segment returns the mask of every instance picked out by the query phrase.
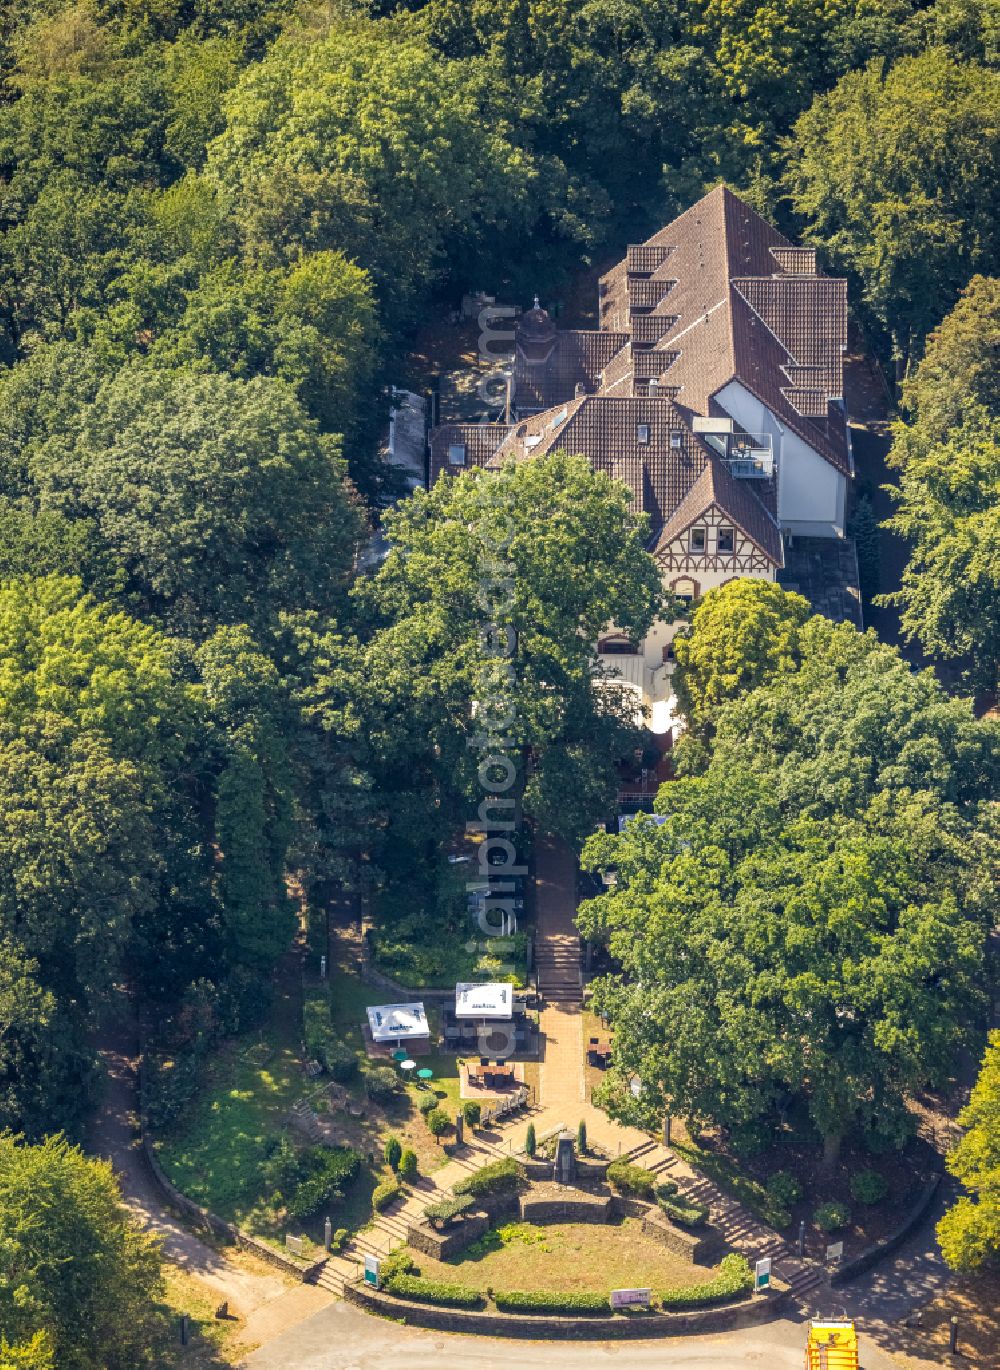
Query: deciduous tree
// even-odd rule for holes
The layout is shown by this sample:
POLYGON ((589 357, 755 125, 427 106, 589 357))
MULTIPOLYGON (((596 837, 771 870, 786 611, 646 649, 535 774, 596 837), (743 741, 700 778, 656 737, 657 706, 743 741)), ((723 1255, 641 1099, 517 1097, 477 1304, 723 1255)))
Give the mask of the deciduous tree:
POLYGON ((966 1192, 939 1222, 937 1232, 945 1260, 954 1269, 965 1272, 979 1269, 1000 1254, 1000 1032, 994 1031, 990 1035, 979 1076, 966 1107, 958 1117, 966 1133, 947 1157, 948 1169, 962 1184, 966 1192))
MULTIPOLYGON (((0 1136, 0 1315, 5 1335, 29 1346, 40 1331, 50 1339, 57 1365, 66 1370, 131 1370, 151 1364, 151 1340, 156 1318, 154 1302, 161 1290, 160 1259, 157 1240, 139 1231, 124 1209, 110 1163, 89 1158, 58 1136, 32 1146, 8 1134, 0 1136)), ((44 1348, 36 1342, 37 1357, 44 1348)))

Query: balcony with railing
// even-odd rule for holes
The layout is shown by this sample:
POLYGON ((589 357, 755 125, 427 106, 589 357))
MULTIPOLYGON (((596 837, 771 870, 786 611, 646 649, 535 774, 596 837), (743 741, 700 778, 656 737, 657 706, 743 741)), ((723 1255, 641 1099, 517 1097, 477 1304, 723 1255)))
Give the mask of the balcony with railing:
POLYGON ((771 435, 724 431, 711 432, 702 430, 698 435, 722 457, 733 476, 746 479, 770 479, 774 477, 776 468, 771 435))

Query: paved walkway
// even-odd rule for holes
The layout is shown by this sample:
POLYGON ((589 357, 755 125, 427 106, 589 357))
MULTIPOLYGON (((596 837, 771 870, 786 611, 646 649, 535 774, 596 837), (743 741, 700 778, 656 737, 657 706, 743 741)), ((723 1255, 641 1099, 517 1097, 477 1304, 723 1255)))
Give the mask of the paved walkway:
POLYGON ((786 1281, 801 1300, 824 1284, 824 1272, 813 1262, 796 1258, 781 1237, 735 1200, 679 1159, 674 1152, 639 1129, 620 1125, 590 1103, 586 1096, 579 939, 574 919, 576 906, 576 860, 566 844, 552 837, 540 839, 536 856, 536 956, 539 989, 544 1001, 541 1017, 545 1056, 540 1072, 539 1112, 534 1121, 539 1134, 562 1125, 574 1130, 581 1119, 586 1122, 588 1139, 612 1155, 621 1154, 659 1176, 669 1176, 684 1193, 709 1207, 711 1220, 730 1246, 752 1261, 770 1255, 776 1275, 786 1281))

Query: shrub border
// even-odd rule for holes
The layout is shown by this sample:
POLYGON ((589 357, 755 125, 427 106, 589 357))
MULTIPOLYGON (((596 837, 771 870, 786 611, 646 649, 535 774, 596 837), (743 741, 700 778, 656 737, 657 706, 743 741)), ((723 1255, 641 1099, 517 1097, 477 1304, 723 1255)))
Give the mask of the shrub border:
POLYGON ((503 1313, 493 1308, 482 1312, 414 1303, 354 1281, 345 1285, 344 1300, 373 1314, 389 1317, 410 1325, 445 1331, 539 1340, 609 1340, 663 1337, 725 1331, 770 1321, 786 1314, 791 1291, 779 1282, 766 1294, 745 1296, 726 1305, 683 1312, 652 1313, 635 1316, 612 1314, 605 1318, 503 1313))

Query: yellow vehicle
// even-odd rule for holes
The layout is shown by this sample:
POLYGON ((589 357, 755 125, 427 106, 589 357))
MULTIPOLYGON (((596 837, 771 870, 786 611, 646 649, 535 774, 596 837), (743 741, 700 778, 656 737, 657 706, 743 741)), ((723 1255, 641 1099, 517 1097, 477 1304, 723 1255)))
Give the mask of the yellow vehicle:
POLYGON ((810 1325, 805 1356, 805 1370, 858 1370, 858 1338, 854 1322, 813 1321, 810 1325))

